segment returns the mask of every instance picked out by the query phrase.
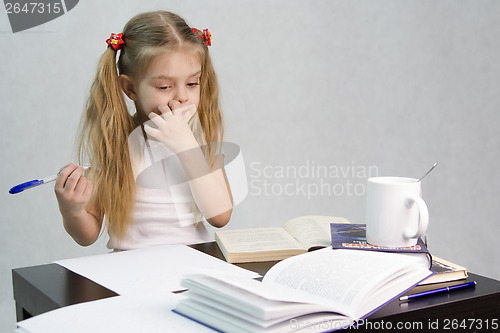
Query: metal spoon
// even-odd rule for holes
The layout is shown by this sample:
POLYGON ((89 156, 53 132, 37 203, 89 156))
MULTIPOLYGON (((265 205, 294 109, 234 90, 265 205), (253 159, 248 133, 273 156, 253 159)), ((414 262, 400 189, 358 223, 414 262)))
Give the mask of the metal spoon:
POLYGON ((433 166, 421 177, 417 180, 415 181, 418 182, 419 182, 425 177, 437 166, 438 162, 435 162, 433 166))

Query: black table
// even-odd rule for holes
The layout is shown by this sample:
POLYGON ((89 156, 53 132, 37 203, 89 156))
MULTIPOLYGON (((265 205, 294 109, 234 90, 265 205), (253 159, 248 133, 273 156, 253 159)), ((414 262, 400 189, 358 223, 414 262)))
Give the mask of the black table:
MULTIPOLYGON (((360 331, 394 332, 401 331, 435 331, 440 330, 457 331, 500 332, 500 281, 470 273, 468 280, 478 282, 476 287, 419 299, 408 302, 393 301, 366 319, 363 326, 351 330, 360 331)), ((110 297, 117 296, 114 292, 57 264, 47 264, 36 266, 13 269, 12 273, 14 296, 18 321, 52 310, 69 305, 110 297)), ((238 266, 257 272, 263 276, 276 262, 263 262, 259 263, 238 264, 238 266)), ((224 258, 215 242, 190 246, 218 258, 224 258)), ((418 286, 419 291, 426 288, 433 289, 438 286, 418 286)), ((443 284, 439 284, 439 287, 464 282, 460 281, 443 284)))

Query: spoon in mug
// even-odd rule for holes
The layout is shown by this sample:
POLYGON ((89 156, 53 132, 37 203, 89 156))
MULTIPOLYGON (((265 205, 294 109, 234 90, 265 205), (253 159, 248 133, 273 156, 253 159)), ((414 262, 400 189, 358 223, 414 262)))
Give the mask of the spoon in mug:
POLYGON ((425 177, 437 166, 438 162, 435 162, 431 168, 421 177, 417 180, 415 181, 418 182, 419 182, 425 177))

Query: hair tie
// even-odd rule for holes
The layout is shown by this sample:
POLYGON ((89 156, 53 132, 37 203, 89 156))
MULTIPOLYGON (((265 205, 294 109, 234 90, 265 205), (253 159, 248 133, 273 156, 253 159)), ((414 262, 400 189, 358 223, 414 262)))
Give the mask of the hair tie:
POLYGON ((110 38, 107 39, 106 42, 108 45, 108 47, 112 47, 115 51, 117 51, 122 48, 125 42, 124 43, 123 37, 123 33, 116 34, 112 33, 110 37, 110 38))
MULTIPOLYGON (((202 35, 196 36, 198 38, 204 38, 205 42, 207 46, 211 46, 212 36, 208 29, 204 29, 202 35)), ((192 29, 195 35, 197 35, 199 29, 193 28, 192 29)))

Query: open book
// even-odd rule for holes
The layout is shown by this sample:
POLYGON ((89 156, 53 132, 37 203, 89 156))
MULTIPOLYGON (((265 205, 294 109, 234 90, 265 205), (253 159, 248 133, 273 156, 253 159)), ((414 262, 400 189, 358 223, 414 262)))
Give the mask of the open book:
POLYGON ((232 263, 238 263, 280 260, 315 249, 331 246, 330 223, 350 223, 347 219, 341 217, 319 216, 303 216, 289 220, 281 227, 240 229, 232 230, 222 230, 215 232, 215 239, 219 247, 227 262, 232 263))
POLYGON ((310 332, 327 331, 345 328, 360 322, 378 309, 407 291, 432 274, 424 257, 418 257, 406 254, 358 251, 354 250, 334 250, 327 248, 288 258, 278 263, 271 268, 260 283, 256 280, 201 274, 186 275, 181 284, 188 289, 184 297, 173 311, 208 326, 225 332, 310 332))

